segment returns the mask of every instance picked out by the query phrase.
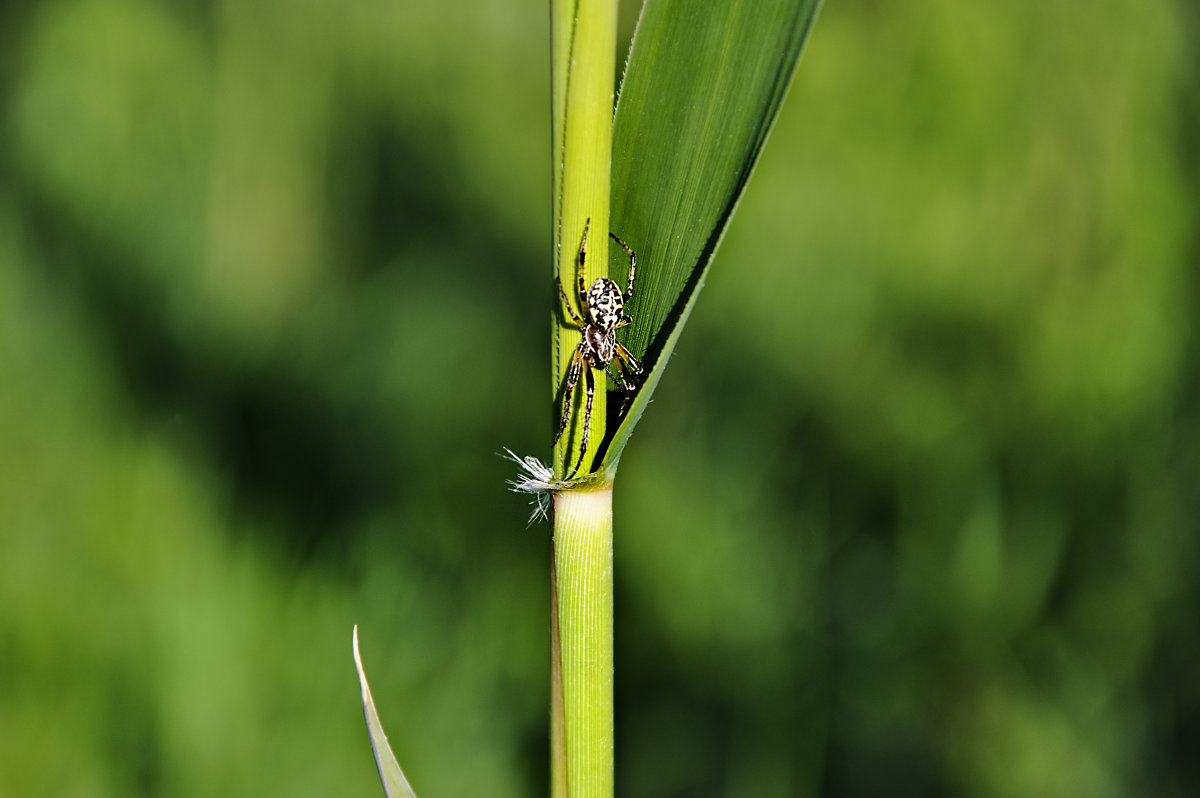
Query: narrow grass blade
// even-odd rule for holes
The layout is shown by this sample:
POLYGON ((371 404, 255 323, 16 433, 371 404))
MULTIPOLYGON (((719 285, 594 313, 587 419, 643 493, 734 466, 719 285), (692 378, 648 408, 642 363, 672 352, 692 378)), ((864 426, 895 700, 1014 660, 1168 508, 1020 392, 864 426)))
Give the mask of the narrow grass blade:
POLYGON ((636 294, 626 308, 635 322, 622 330, 622 342, 641 360, 645 372, 642 385, 606 446, 602 468, 612 471, 630 434, 654 390, 732 214, 752 172, 788 88, 821 0, 646 0, 638 25, 616 109, 613 146, 612 229, 638 251, 636 294))
POLYGON ((355 625, 353 635, 353 647, 356 666, 360 682, 364 712, 372 747, 385 792, 388 798, 416 798, 391 749, 377 712, 363 667, 359 650, 357 627, 355 625))

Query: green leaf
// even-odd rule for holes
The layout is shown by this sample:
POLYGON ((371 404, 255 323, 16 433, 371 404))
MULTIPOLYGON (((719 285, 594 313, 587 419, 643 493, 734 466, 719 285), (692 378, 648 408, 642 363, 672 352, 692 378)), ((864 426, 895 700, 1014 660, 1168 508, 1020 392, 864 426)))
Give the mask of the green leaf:
POLYGON ((355 625, 353 635, 353 650, 360 683, 364 713, 373 751, 386 795, 390 798, 416 798, 390 747, 376 709, 363 667, 359 650, 357 627, 355 625))
POLYGON ((618 102, 613 137, 611 230, 636 250, 638 258, 634 296, 626 308, 634 322, 621 331, 621 341, 643 362, 643 384, 605 447, 601 469, 612 473, 632 430, 648 402, 704 280, 704 276, 771 129, 820 6, 820 0, 647 0, 639 21, 618 102))

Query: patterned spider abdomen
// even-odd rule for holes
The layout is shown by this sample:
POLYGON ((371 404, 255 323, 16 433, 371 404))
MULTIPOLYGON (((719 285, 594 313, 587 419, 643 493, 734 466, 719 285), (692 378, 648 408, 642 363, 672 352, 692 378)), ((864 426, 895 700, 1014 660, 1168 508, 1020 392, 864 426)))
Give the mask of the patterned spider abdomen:
POLYGON ((591 324, 606 330, 613 330, 621 319, 623 311, 623 298, 621 292, 616 283, 607 278, 599 278, 593 284, 587 294, 587 308, 591 324))

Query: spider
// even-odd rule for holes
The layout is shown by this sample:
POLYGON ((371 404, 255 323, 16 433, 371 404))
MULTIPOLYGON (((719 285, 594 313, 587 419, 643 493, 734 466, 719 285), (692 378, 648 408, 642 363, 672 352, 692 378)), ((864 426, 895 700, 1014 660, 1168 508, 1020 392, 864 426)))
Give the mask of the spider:
POLYGON ((590 219, 586 221, 577 262, 577 300, 586 318, 581 318, 574 310, 560 280, 556 280, 564 306, 572 321, 583 332, 583 337, 573 355, 566 380, 563 402, 563 412, 554 441, 555 446, 567 427, 571 415, 572 403, 581 370, 584 374, 586 399, 582 438, 577 462, 567 478, 571 478, 578 472, 587 449, 595 390, 592 368, 611 376, 616 384, 628 395, 632 394, 633 375, 640 375, 643 369, 631 352, 616 340, 616 330, 632 322, 632 318, 623 312, 625 303, 633 296, 636 261, 635 253, 626 243, 610 232, 610 237, 628 253, 630 260, 628 287, 623 295, 614 281, 604 277, 598 278, 588 289, 583 276, 590 219), (614 361, 620 372, 607 370, 614 361))

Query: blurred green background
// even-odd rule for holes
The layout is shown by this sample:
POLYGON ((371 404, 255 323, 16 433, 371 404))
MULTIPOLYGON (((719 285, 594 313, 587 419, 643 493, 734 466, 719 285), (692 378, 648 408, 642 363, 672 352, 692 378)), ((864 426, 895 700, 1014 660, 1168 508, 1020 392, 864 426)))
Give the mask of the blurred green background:
MULTIPOLYGON (((394 748, 421 796, 543 796, 547 792, 548 525, 524 529, 527 506, 503 487, 515 468, 493 455, 503 447, 546 456, 551 436, 548 15, 545 1, 9 0, 0 7, 0 796, 379 796, 349 648, 353 622, 394 748)), ((1200 332, 1199 328, 1200 8, 1195 0, 981 3, 830 0, 817 25, 790 97, 660 389, 625 455, 616 494, 617 782, 621 796, 1194 796, 1200 794, 1200 332)))

